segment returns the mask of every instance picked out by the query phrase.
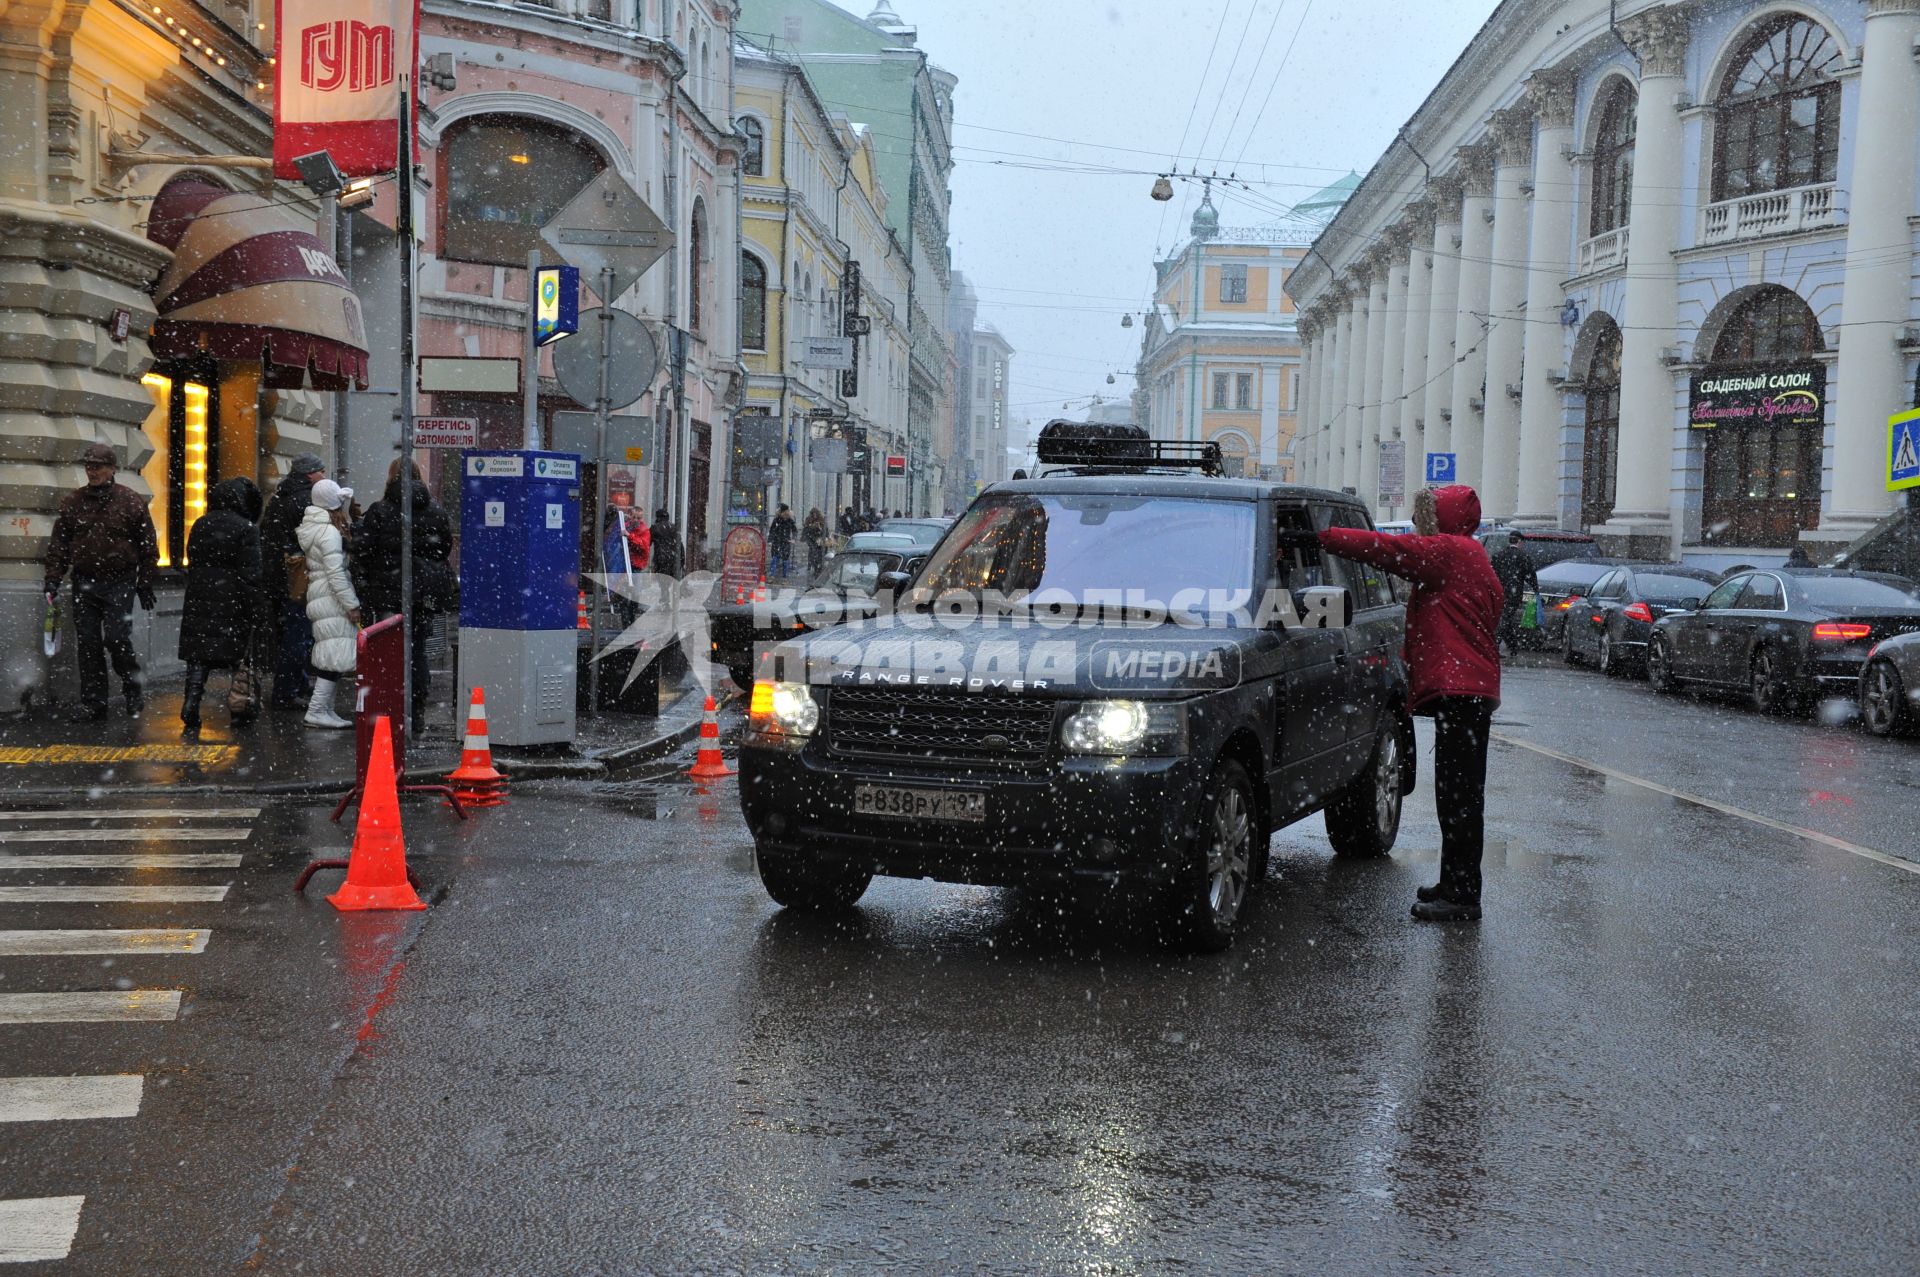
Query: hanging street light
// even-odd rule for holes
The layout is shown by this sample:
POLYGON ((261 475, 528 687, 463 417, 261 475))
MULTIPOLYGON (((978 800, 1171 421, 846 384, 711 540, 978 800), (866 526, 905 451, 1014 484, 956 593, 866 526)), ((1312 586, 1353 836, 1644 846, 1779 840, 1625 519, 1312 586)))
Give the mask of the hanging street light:
POLYGON ((1124 313, 1120 326, 1123 328, 1131 328, 1133 326, 1133 318, 1131 313, 1124 313))
POLYGON ((1169 201, 1173 198, 1174 192, 1172 184, 1167 175, 1160 175, 1156 180, 1151 189, 1151 196, 1154 200, 1164 202, 1169 201))

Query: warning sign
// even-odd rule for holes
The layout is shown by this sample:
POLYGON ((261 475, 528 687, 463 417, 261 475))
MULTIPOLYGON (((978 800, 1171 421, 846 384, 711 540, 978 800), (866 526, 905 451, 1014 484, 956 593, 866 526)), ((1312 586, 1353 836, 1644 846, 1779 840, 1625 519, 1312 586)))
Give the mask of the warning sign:
POLYGON ((1920 408, 1893 415, 1888 421, 1887 486, 1890 491, 1920 487, 1920 408))

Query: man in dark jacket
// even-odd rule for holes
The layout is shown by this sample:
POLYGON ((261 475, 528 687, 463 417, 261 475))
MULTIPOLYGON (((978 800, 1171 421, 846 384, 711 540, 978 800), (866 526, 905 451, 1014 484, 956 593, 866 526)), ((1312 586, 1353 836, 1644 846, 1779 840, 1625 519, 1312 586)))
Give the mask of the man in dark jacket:
MULTIPOLYGON (((260 605, 262 567, 258 521, 263 507, 259 492, 250 478, 234 477, 217 484, 210 495, 209 512, 191 528, 178 653, 186 668, 181 718, 184 736, 197 737, 201 727, 201 706, 211 670, 250 668, 249 655, 255 626, 266 613, 260 605)), ((251 717, 256 706, 234 714, 239 722, 251 717)))
POLYGON ((1499 701, 1500 673, 1496 634, 1505 595, 1486 553, 1472 537, 1480 522, 1480 503, 1472 488, 1458 485, 1420 491, 1414 503, 1415 535, 1391 535, 1345 528, 1281 533, 1281 546, 1318 545, 1339 557, 1372 564, 1413 583, 1414 591, 1407 608, 1404 653, 1408 671, 1410 711, 1436 719, 1434 794, 1443 838, 1439 885, 1420 888, 1412 916, 1425 921, 1468 921, 1480 918, 1486 762, 1491 715, 1499 701))
POLYGON ((132 612, 135 600, 150 613, 155 605, 152 578, 157 558, 157 537, 145 500, 131 489, 114 481, 118 460, 112 447, 96 442, 81 453, 87 482, 62 500, 46 553, 44 591, 50 602, 70 569, 75 583, 72 610, 81 698, 72 715, 75 721, 99 721, 107 716, 108 684, 106 664, 108 657, 122 682, 127 716, 138 717, 145 709, 141 673, 132 645, 132 612))
POLYGON ((1502 586, 1504 601, 1497 637, 1509 655, 1518 651, 1520 622, 1524 605, 1524 593, 1538 591, 1537 572, 1529 555, 1520 547, 1518 536, 1511 536, 1502 548, 1491 556, 1491 565, 1502 586))
POLYGON ((670 521, 665 507, 655 510, 651 534, 652 541, 651 548, 650 570, 656 574, 675 578, 679 577, 683 569, 684 553, 678 535, 670 521))
POLYGON ((296 457, 268 503, 262 523, 263 557, 263 583, 269 620, 276 627, 271 705, 279 709, 304 707, 311 691, 308 668, 312 647, 311 629, 307 616, 305 590, 292 591, 287 568, 289 556, 300 563, 303 573, 305 557, 295 539, 295 531, 305 516, 313 484, 326 476, 323 461, 315 454, 303 454, 296 457))
POLYGON ((777 581, 791 575, 793 545, 797 529, 789 504, 781 504, 770 526, 768 578, 777 581))
MULTIPOLYGON (((427 655, 427 641, 433 615, 451 605, 453 574, 449 563, 453 539, 449 517, 431 501, 431 494, 417 466, 409 464, 413 523, 412 542, 414 608, 410 636, 414 730, 420 731, 429 699, 430 671, 427 655)), ((353 553, 362 604, 369 614, 369 624, 401 612, 402 462, 395 458, 382 499, 369 508, 353 535, 353 553)))

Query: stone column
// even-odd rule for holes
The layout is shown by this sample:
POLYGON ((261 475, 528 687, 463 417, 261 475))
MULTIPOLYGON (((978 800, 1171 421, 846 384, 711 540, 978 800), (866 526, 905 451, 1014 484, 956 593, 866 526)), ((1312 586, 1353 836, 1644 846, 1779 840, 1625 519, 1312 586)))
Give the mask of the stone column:
MULTIPOLYGON (((1460 270, 1459 247, 1461 236, 1461 183, 1454 174, 1433 178, 1426 195, 1435 212, 1431 245, 1431 288, 1427 321, 1426 387, 1424 393, 1424 448, 1432 453, 1452 450, 1451 399, 1455 368, 1456 312, 1460 270)), ((1424 453, 1418 464, 1424 484, 1425 463, 1424 453)))
POLYGON ((1565 298, 1563 282, 1572 272, 1573 221, 1576 204, 1572 163, 1567 154, 1572 146, 1574 74, 1568 70, 1550 69, 1534 72, 1525 85, 1538 125, 1534 148, 1532 212, 1528 259, 1527 315, 1520 424, 1516 523, 1532 526, 1556 526, 1560 510, 1559 471, 1564 398, 1559 385, 1547 379, 1565 359, 1565 338, 1556 318, 1565 298))
MULTIPOLYGON (((1457 481, 1477 488, 1481 482, 1484 404, 1475 408, 1474 401, 1481 401, 1486 377, 1488 324, 1484 318, 1489 308, 1493 157, 1491 146, 1480 144, 1459 149, 1457 166, 1462 183, 1460 270, 1454 331, 1455 361, 1451 394, 1451 450, 1458 455, 1457 481)), ((1483 502, 1483 509, 1490 514, 1495 512, 1483 502)))
POLYGON ((1400 435, 1406 446, 1406 481, 1407 501, 1421 485, 1424 468, 1424 415, 1432 276, 1431 243, 1434 222, 1431 206, 1422 199, 1410 205, 1403 223, 1409 246, 1401 342, 1400 435))
POLYGON ((1322 423, 1318 410, 1317 390, 1324 373, 1324 329, 1316 317, 1309 317, 1303 324, 1305 363, 1302 380, 1301 402, 1297 405, 1294 447, 1297 480, 1301 482, 1315 482, 1317 473, 1319 434, 1322 423))
POLYGON ((1491 130, 1497 161, 1493 201, 1495 216, 1490 257, 1488 312, 1492 316, 1487 342, 1487 366, 1480 494, 1484 513, 1506 520, 1516 512, 1521 404, 1507 388, 1520 385, 1523 352, 1529 317, 1526 311, 1529 272, 1527 268, 1530 210, 1525 187, 1531 171, 1533 121, 1529 110, 1512 106, 1494 113, 1491 130))
POLYGON ((1376 247, 1370 254, 1370 278, 1366 329, 1365 368, 1361 389, 1359 495, 1370 509, 1378 506, 1378 461, 1382 408, 1380 390, 1382 383, 1386 330, 1392 326, 1388 317, 1388 278, 1391 272, 1388 255, 1383 247, 1376 247))
POLYGON ((1683 140, 1675 103, 1683 91, 1688 29, 1685 15, 1674 9, 1658 7, 1621 22, 1622 34, 1642 62, 1636 116, 1635 172, 1629 210, 1630 245, 1625 270, 1618 477, 1615 511, 1597 531, 1610 549, 1636 557, 1667 559, 1676 549, 1671 513, 1674 440, 1676 416, 1675 377, 1661 353, 1677 339, 1677 292, 1672 247, 1679 243, 1680 205, 1676 195, 1684 181, 1683 140))
POLYGON ((1330 283, 1323 305, 1326 311, 1326 369, 1318 389, 1321 419, 1319 481, 1322 486, 1338 489, 1341 482, 1341 455, 1338 442, 1340 425, 1338 421, 1344 401, 1346 339, 1344 297, 1337 282, 1330 283))
POLYGON ((1920 133, 1920 69, 1913 57, 1914 40, 1920 36, 1920 0, 1870 0, 1863 43, 1857 133, 1854 141, 1841 330, 1835 394, 1837 414, 1833 458, 1833 485, 1822 514, 1819 541, 1849 541, 1890 510, 1892 496, 1885 490, 1887 416, 1908 406, 1911 386, 1899 340, 1910 313, 1911 271, 1903 266, 1911 252, 1912 232, 1909 225, 1916 174, 1915 139, 1920 133))
POLYGON ((1338 432, 1342 447, 1341 485, 1360 491, 1361 457, 1360 437, 1366 349, 1368 290, 1369 275, 1365 263, 1357 263, 1349 267, 1347 325, 1344 342, 1346 371, 1344 399, 1338 432))
MULTIPOLYGON (((1375 401, 1379 404, 1376 435, 1381 447, 1403 438, 1403 421, 1407 416, 1403 397, 1409 231, 1405 225, 1398 223, 1388 228, 1384 238, 1383 271, 1387 279, 1382 317, 1385 328, 1379 379, 1374 391, 1375 401)), ((1400 517, 1397 513, 1388 516, 1380 502, 1376 501, 1376 513, 1382 517, 1400 517)), ((1405 506, 1405 496, 1391 506, 1396 511, 1405 506)), ((1373 481, 1377 497, 1378 469, 1376 465, 1373 481)))

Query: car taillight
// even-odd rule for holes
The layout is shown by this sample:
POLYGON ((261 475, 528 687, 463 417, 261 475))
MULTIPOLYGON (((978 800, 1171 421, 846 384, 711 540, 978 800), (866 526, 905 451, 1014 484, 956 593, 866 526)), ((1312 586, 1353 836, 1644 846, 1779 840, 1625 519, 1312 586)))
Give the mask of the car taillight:
POLYGON ((1636 602, 1623 610, 1623 615, 1627 618, 1645 623, 1652 623, 1655 618, 1649 605, 1644 602, 1636 602))
POLYGON ((1834 641, 1855 641, 1869 637, 1873 631, 1871 625, 1863 623, 1833 622, 1824 622, 1814 625, 1812 636, 1815 640, 1834 641))
POLYGON ((1576 605, 1580 600, 1579 596, 1570 596, 1555 605, 1555 610, 1566 612, 1576 605))

